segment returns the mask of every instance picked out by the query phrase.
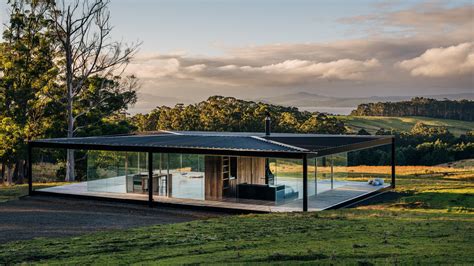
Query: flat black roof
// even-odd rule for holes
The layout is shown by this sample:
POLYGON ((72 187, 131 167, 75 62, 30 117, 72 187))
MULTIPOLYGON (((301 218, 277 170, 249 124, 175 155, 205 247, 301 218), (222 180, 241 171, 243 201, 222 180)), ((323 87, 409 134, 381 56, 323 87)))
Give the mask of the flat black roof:
POLYGON ((192 131, 160 131, 154 132, 125 135, 66 138, 43 139, 30 142, 31 147, 105 150, 156 152, 185 153, 212 154, 296 158, 300 158, 305 155, 316 156, 322 156, 342 152, 379 146, 392 143, 393 136, 369 136, 347 135, 304 134, 272 133, 269 137, 262 133, 240 132, 214 132, 192 131))

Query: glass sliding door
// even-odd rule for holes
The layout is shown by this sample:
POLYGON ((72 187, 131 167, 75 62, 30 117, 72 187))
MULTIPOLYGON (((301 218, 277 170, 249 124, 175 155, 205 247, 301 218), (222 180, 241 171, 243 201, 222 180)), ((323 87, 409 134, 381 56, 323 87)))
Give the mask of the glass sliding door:
POLYGON ((316 160, 315 164, 316 180, 317 183, 315 185, 316 194, 318 194, 331 190, 333 186, 332 173, 332 166, 331 168, 332 161, 330 156, 326 156, 322 157, 317 157, 316 160))
POLYGON ((173 198, 205 200, 204 192, 205 188, 204 183, 204 155, 173 153, 153 153, 153 175, 154 195, 173 198))
POLYGON ((332 165, 332 189, 334 189, 347 185, 348 180, 347 157, 347 153, 339 153, 337 154, 331 155, 332 165))
POLYGON ((89 151, 87 157, 87 191, 92 192, 125 193, 146 193, 148 189, 147 184, 148 186, 147 180, 148 176, 147 171, 147 153, 133 152, 101 151, 89 151))

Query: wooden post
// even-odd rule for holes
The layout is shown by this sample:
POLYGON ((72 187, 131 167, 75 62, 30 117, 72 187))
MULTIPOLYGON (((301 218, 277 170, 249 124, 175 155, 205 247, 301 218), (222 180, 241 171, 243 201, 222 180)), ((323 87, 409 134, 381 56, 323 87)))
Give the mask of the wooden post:
POLYGON ((396 172, 395 174, 396 154, 395 141, 395 137, 392 138, 391 151, 391 187, 394 188, 395 188, 395 180, 396 172))
POLYGON ((152 207, 153 205, 153 154, 154 153, 150 152, 148 154, 148 187, 149 203, 149 207, 152 207))
POLYGON ((306 153, 303 157, 303 211, 306 212, 308 211, 308 167, 307 156, 306 153))

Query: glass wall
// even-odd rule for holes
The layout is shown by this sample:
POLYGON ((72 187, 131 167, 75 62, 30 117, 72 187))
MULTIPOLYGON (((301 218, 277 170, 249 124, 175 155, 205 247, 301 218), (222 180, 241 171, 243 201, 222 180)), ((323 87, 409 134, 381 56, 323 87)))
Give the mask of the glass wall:
POLYGON ((333 180, 331 189, 334 189, 345 186, 347 183, 348 172, 347 165, 347 153, 339 153, 337 154, 331 155, 330 157, 332 168, 331 175, 332 173, 332 180, 333 180))
POLYGON ((278 196, 276 202, 276 206, 291 208, 300 209, 302 208, 303 190, 303 167, 302 160, 296 159, 281 159, 277 158, 275 159, 269 159, 270 161, 269 165, 272 172, 274 176, 274 184, 278 189, 278 196))
POLYGON ((362 182, 370 185, 376 188, 382 186, 388 186, 391 182, 391 144, 357 151, 352 151, 348 153, 348 180, 355 182, 362 182))
POLYGON ((80 194, 85 190, 83 186, 87 180, 87 151, 81 150, 74 150, 75 163, 74 180, 66 180, 66 162, 67 154, 65 149, 39 148, 32 148, 32 174, 33 190, 37 190, 49 192, 72 194, 80 194))
POLYGON ((42 187, 46 186, 46 184, 56 184, 58 185, 62 183, 67 184, 65 183, 66 171, 66 154, 65 150, 52 149, 36 148, 32 148, 32 175, 33 181, 39 188, 41 184, 45 184, 42 187))
POLYGON ((163 154, 154 154, 154 175, 155 195, 164 196, 175 198, 205 200, 204 171, 204 155, 188 154, 163 154))
POLYGON ((314 169, 316 178, 316 182, 312 183, 310 187, 314 187, 316 194, 319 194, 332 189, 334 185, 333 181, 333 177, 332 160, 331 156, 327 156, 323 157, 319 157, 315 158, 315 165, 314 169))
POLYGON ((148 189, 147 184, 148 176, 147 153, 139 152, 102 151, 89 151, 87 155, 87 191, 90 192, 127 193, 146 193, 148 189))
MULTIPOLYGON (((188 154, 168 153, 153 153, 153 187, 149 188, 148 152, 98 151, 75 150, 75 171, 76 177, 75 181, 66 182, 66 149, 40 149, 34 148, 33 153, 33 180, 35 189, 51 192, 96 196, 128 198, 143 200, 148 200, 148 194, 151 188, 155 201, 163 200, 168 202, 189 203, 203 204, 202 200, 225 207, 221 202, 262 206, 271 210, 302 210, 303 200, 303 160, 295 159, 188 154)), ((312 202, 336 190, 365 192, 378 189, 389 185, 391 176, 390 155, 390 145, 387 146, 308 159, 308 185, 309 207, 314 210, 320 207, 312 202)))
POLYGON ((336 189, 355 190, 368 191, 389 185, 391 180, 391 160, 390 145, 387 145, 373 148, 318 157, 314 160, 308 160, 309 164, 316 164, 313 168, 309 165, 308 190, 310 197, 316 191, 317 195, 336 189), (311 176, 315 177, 316 182, 312 180, 311 176), (374 183, 378 186, 373 186, 374 183))

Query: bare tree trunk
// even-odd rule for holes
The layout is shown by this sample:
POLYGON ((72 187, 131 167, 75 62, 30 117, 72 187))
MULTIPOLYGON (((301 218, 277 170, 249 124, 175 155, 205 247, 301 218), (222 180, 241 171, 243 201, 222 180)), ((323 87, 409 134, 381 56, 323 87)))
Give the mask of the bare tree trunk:
MULTIPOLYGON (((113 27, 109 24, 110 14, 108 8, 110 0, 75 0, 73 1, 62 1, 62 5, 53 5, 55 10, 50 13, 50 18, 54 23, 55 32, 61 47, 61 51, 64 55, 65 64, 64 68, 67 103, 67 138, 72 138, 78 126, 76 122, 78 117, 85 115, 102 104, 103 100, 99 99, 96 104, 84 110, 75 110, 74 101, 80 96, 87 80, 95 75, 107 78, 123 71, 137 50, 139 44, 127 46, 120 42, 110 41, 110 35, 113 27)), ((74 150, 67 150, 66 181, 75 181, 75 171, 74 150)))
POLYGON ((7 185, 10 186, 13 184, 13 174, 12 170, 13 170, 11 165, 7 165, 6 168, 6 175, 7 185))
POLYGON ((5 168, 6 166, 4 161, 2 161, 1 166, 2 167, 0 175, 0 185, 3 185, 5 177, 5 168))
MULTIPOLYGON (((73 81, 72 60, 72 50, 69 37, 66 37, 66 76, 67 98, 67 138, 72 138, 74 135, 74 126, 73 103, 74 96, 73 91, 73 81)), ((74 150, 68 149, 67 152, 66 175, 66 181, 70 182, 75 180, 75 167, 74 150)))
POLYGON ((69 182, 74 181, 75 179, 75 165, 74 150, 72 149, 68 149, 67 152, 66 174, 66 181, 69 182))
POLYGON ((19 160, 17 163, 17 179, 17 184, 23 184, 25 176, 25 160, 19 160))
POLYGON ((13 170, 13 174, 12 181, 15 182, 18 180, 18 173, 19 163, 20 162, 16 161, 13 167, 14 167, 13 170))

